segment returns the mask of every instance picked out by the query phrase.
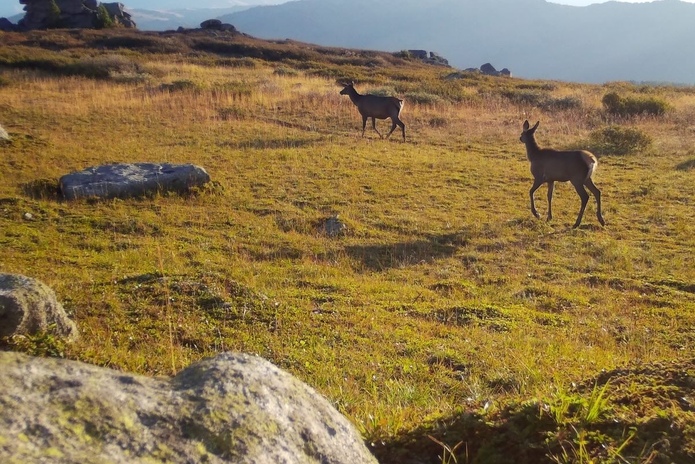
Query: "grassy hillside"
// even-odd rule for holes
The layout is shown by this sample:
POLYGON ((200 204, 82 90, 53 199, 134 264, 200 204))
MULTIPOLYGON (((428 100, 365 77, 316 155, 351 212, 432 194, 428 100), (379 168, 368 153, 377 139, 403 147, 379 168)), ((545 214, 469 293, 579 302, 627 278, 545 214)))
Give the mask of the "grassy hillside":
MULTIPOLYGON (((47 335, 1 341, 4 348, 45 356, 58 356, 149 375, 171 375, 196 360, 227 350, 259 354, 316 388, 353 421, 382 463, 520 462, 692 462, 695 458, 695 328, 695 87, 641 87, 622 82, 598 86, 462 75, 459 79, 444 79, 452 71, 379 52, 320 48, 292 42, 269 43, 242 36, 162 35, 122 31, 52 31, 27 34, 0 33, 0 122, 13 140, 0 146, 0 272, 34 276, 51 286, 80 328, 82 340, 69 346, 47 335), (62 202, 53 188, 62 174, 113 161, 195 163, 207 169, 214 183, 185 197, 162 195, 146 199, 62 202), (598 225, 592 198, 580 228, 572 229, 580 201, 569 184, 556 186, 553 221, 536 220, 529 211, 530 171, 520 136, 523 120, 542 121, 536 136, 542 146, 593 148, 600 160, 595 182, 603 193, 605 228, 598 225), (405 99, 406 142, 379 139, 372 130, 360 138, 360 119, 349 98, 338 95, 340 79, 355 79, 358 91, 392 93, 405 99), (632 101, 654 101, 668 110, 662 115, 613 116, 601 103, 610 91, 632 101), (336 214, 349 227, 344 235, 330 238, 322 230, 322 221, 336 214)), ((542 216, 546 207, 545 186, 535 196, 542 216)))

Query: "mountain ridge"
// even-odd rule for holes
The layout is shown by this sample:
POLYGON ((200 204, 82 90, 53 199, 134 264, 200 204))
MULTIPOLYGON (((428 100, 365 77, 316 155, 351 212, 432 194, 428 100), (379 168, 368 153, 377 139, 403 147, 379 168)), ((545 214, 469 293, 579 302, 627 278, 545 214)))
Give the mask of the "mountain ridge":
POLYGON ((686 45, 695 41, 695 29, 688 26, 695 21, 695 5, 677 0, 633 4, 614 2, 578 7, 550 3, 543 0, 443 0, 425 5, 420 2, 387 0, 374 4, 361 0, 349 2, 342 0, 300 0, 279 5, 255 7, 219 18, 241 31, 260 38, 273 39, 289 38, 323 45, 391 51, 410 49, 436 50, 455 67, 466 68, 490 62, 499 67, 507 67, 520 77, 590 82, 622 80, 686 83, 695 83, 695 60, 686 45))

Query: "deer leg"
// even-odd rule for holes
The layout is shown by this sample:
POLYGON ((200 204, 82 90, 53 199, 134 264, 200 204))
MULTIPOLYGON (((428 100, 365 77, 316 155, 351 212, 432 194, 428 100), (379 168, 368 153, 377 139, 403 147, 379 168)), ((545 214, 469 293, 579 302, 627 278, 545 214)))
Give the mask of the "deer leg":
POLYGON ((535 191, 542 185, 543 181, 536 179, 535 178, 534 183, 529 192, 531 204, 531 211, 533 215, 537 218, 541 218, 540 217, 535 207, 534 196, 535 191))
POLYGON ((589 199, 589 195, 584 188, 583 183, 576 183, 572 182, 577 192, 581 199, 581 207, 576 221, 572 228, 577 228, 580 224, 586 207, 589 199))
POLYGON ((401 127, 403 139, 404 143, 406 139, 405 136, 405 124, 401 121, 399 120, 398 122, 400 127, 401 127))
POLYGON ((397 124, 396 124, 395 120, 392 119, 392 126, 390 130, 386 136, 387 140, 389 138, 395 129, 397 124))
POLYGON ((548 190, 547 194, 548 204, 547 221, 550 221, 552 218, 552 199, 554 188, 554 181, 549 181, 548 184, 548 190))
POLYGON ((363 122, 362 137, 364 137, 366 126, 368 118, 367 116, 363 116, 363 122))
POLYGON ((383 135, 377 130, 376 125, 376 118, 372 117, 372 126, 373 128, 377 133, 380 137, 381 138, 383 138, 383 135))
POLYGON ((585 186, 589 189, 594 196, 596 200, 597 206, 597 218, 599 222, 602 226, 605 226, 605 222, 602 216, 601 203, 601 195, 600 190, 596 187, 591 178, 590 178, 585 181, 585 186))

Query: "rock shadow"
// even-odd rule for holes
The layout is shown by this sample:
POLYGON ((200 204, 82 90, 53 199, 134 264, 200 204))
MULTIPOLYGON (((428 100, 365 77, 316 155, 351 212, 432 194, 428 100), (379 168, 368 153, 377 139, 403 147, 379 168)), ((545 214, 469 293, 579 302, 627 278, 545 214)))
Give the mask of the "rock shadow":
POLYGON ((459 247, 467 245, 469 239, 464 234, 458 233, 428 236, 422 239, 413 241, 385 244, 347 246, 344 251, 352 258, 361 262, 366 270, 377 271, 383 271, 394 268, 416 265, 422 263, 430 263, 437 259, 452 256, 459 247))

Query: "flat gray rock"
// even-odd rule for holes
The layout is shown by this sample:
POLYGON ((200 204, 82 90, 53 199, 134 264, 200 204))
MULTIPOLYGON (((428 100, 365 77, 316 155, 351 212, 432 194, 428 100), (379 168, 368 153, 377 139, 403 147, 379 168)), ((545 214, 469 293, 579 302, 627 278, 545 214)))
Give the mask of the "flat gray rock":
POLYGON ((135 163, 133 164, 114 164, 88 168, 82 171, 65 175, 60 178, 59 184, 63 197, 68 200, 93 197, 104 198, 121 198, 136 197, 158 193, 169 192, 183 193, 194 187, 199 187, 210 181, 210 175, 201 167, 190 164, 177 164, 135 163))
POLYGON ((275 464, 377 464, 353 425, 317 392, 288 373, 259 357, 233 353, 224 353, 192 365, 172 378, 150 378, 57 358, 34 358, 20 353, 0 352, 0 461, 6 464, 59 463, 196 463, 275 464))

